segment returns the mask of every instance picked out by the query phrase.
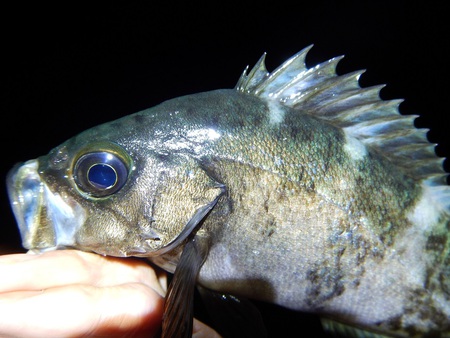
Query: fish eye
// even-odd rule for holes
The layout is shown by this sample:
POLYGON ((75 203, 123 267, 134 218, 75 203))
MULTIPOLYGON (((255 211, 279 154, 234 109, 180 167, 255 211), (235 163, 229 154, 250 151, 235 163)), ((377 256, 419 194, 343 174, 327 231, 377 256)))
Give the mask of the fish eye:
POLYGON ((94 197, 103 197, 111 195, 115 193, 121 189, 127 180, 128 176, 128 168, 122 159, 116 155, 105 151, 93 152, 82 155, 76 162, 74 169, 74 180, 78 187, 84 192, 94 197))

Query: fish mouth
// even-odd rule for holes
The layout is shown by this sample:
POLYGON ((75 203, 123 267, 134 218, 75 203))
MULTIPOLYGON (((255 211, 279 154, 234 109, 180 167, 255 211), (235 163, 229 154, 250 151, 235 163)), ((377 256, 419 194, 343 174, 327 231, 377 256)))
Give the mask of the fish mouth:
POLYGON ((42 179, 39 173, 39 160, 35 159, 22 163, 16 164, 9 172, 7 176, 7 189, 12 209, 21 235, 23 247, 29 250, 39 252, 55 249, 62 247, 75 247, 75 234, 86 219, 86 214, 81 206, 72 198, 52 191, 42 179))

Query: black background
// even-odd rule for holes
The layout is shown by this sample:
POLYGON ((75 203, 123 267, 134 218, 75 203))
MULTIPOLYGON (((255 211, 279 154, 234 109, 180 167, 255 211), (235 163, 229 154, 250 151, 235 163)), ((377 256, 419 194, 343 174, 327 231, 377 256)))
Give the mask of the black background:
MULTIPOLYGON (((65 4, 61 6, 21 5, 1 10, 1 141, 2 147, 0 199, 1 212, 0 235, 0 248, 2 252, 20 251, 20 240, 6 195, 4 177, 14 163, 41 156, 63 141, 89 127, 153 106, 164 100, 187 94, 221 88, 232 88, 246 65, 252 66, 264 52, 268 52, 266 64, 269 71, 307 45, 314 44, 306 63, 311 66, 335 56, 347 55, 337 68, 340 74, 360 69, 367 69, 360 82, 364 86, 387 84, 381 93, 383 99, 405 98, 399 110, 404 114, 419 114, 415 126, 430 128, 428 135, 431 142, 439 144, 436 149, 439 156, 450 156, 450 146, 448 108, 448 64, 449 26, 444 5, 436 2, 383 1, 361 2, 342 1, 288 2, 225 4, 213 1, 206 3, 193 3, 154 5, 129 3, 81 6, 65 4)), ((308 323, 291 321, 300 333, 308 323)))

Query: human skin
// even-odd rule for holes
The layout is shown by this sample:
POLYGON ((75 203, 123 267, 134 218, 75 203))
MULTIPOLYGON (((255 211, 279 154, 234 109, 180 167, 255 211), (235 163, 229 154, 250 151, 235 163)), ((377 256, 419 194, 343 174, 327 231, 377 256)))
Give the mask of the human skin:
MULTIPOLYGON (((48 251, 42 254, 12 254, 0 256, 0 337, 21 337, 26 338, 55 337, 153 337, 160 331, 164 298, 167 282, 165 273, 155 269, 143 260, 128 258, 114 258, 73 250, 48 251)), ((199 321, 194 320, 194 337, 219 337, 214 331, 199 321)))

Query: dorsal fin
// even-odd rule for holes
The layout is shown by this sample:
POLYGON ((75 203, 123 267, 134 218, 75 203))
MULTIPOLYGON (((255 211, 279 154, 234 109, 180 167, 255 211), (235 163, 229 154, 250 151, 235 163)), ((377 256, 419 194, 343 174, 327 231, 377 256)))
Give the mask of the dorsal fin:
POLYGON ((305 58, 312 45, 305 48, 285 62, 274 71, 269 73, 264 65, 265 53, 260 59, 253 69, 247 74, 247 69, 242 74, 235 88, 238 91, 257 96, 270 101, 276 101, 300 111, 307 112, 340 128, 366 145, 382 154, 406 173, 417 180, 429 186, 439 187, 442 202, 450 200, 450 188, 446 183, 446 174, 443 169, 444 158, 437 158, 434 149, 435 145, 428 142, 426 135, 429 129, 415 129, 413 122, 417 115, 401 115, 398 108, 402 100, 382 100, 378 94, 384 85, 362 88, 359 84, 359 77, 365 71, 358 71, 342 75, 336 75, 336 66, 343 57, 336 57, 310 68, 306 67, 305 58))

